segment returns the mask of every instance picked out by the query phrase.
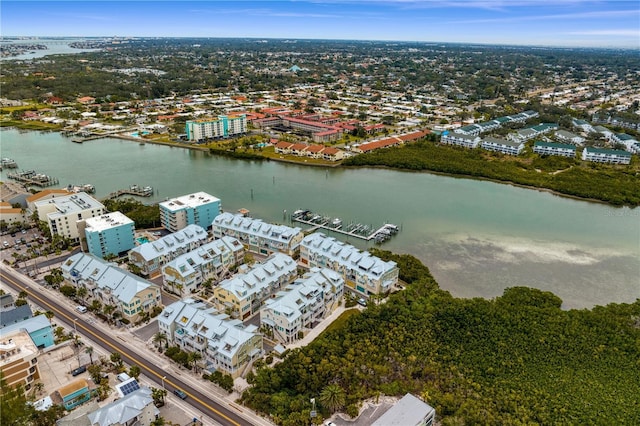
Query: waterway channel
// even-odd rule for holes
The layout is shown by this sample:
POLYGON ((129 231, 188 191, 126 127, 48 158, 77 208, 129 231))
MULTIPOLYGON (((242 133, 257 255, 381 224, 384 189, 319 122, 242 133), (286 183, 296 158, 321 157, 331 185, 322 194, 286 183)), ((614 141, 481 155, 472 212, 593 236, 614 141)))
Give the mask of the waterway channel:
MULTIPOLYGON (((1 156, 17 160, 20 169, 32 169, 59 179, 60 185, 90 183, 95 185, 97 198, 131 185, 152 186, 157 190, 153 197, 141 199, 148 203, 197 191, 205 191, 221 199, 224 210, 233 212, 240 208, 248 208, 253 216, 272 222, 289 223, 283 212, 304 208, 327 215, 376 226, 388 221, 401 227, 401 232, 381 247, 400 253, 411 253, 427 264, 442 287, 459 297, 496 297, 508 286, 529 286, 552 291, 563 299, 565 308, 583 308, 615 302, 632 302, 640 297, 640 209, 619 208, 557 196, 550 193, 491 182, 381 169, 328 169, 273 162, 252 162, 215 157, 203 152, 106 138, 77 145, 58 133, 20 132, 13 128, 0 131, 1 156)), ((375 244, 349 238, 349 242, 364 249, 375 244)), ((4 181, 6 170, 0 176, 4 181)))

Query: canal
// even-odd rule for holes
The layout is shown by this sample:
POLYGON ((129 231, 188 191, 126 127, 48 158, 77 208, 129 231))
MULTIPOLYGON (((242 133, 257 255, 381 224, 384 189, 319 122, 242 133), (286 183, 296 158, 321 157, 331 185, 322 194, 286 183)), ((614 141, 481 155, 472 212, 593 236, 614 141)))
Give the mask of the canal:
MULTIPOLYGON (((308 209, 323 214, 378 227, 386 221, 401 226, 401 232, 381 247, 395 252, 412 254, 427 264, 442 287, 459 297, 496 297, 507 287, 528 286, 552 291, 563 299, 565 308, 580 308, 616 302, 631 302, 640 297, 640 209, 619 208, 561 197, 545 192, 489 182, 434 175, 378 169, 327 169, 272 162, 248 162, 211 156, 202 152, 105 138, 76 145, 58 133, 20 132, 13 128, 0 131, 2 156, 17 160, 20 169, 32 169, 59 179, 60 185, 89 183, 95 185, 97 198, 132 185, 152 186, 156 191, 153 197, 141 200, 150 202, 198 191, 205 191, 221 199, 224 210, 233 212, 240 208, 249 208, 252 216, 273 222, 288 223, 288 215, 296 209, 308 209)), ((365 248, 375 245, 350 238, 349 243, 365 248)))

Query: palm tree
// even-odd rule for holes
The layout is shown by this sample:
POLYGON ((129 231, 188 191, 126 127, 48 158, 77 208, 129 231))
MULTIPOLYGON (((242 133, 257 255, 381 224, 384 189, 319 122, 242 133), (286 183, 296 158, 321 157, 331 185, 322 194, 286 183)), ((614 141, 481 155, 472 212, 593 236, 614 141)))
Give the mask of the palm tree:
MULTIPOLYGON (((110 317, 110 315, 114 312, 116 308, 114 305, 106 304, 103 308, 103 314, 104 312, 105 316, 110 317)), ((109 318, 110 322, 112 318, 109 318)))
POLYGON ((87 353, 90 357, 90 364, 93 364, 92 356, 94 349, 92 346, 87 346, 85 349, 85 353, 87 353))
POLYGON ((343 388, 337 384, 328 384, 321 392, 319 398, 320 403, 332 413, 340 409, 344 406, 346 400, 346 396, 345 392, 343 388))
POLYGON ((44 313, 44 314, 49 321, 52 322, 52 318, 54 317, 54 313, 51 311, 49 310, 44 313))
POLYGON ((161 347, 163 342, 168 342, 168 339, 165 333, 161 332, 157 332, 153 337, 153 342, 159 347, 161 347))
POLYGON ((195 352, 190 352, 187 359, 189 364, 193 365, 195 371, 197 372, 197 365, 198 361, 202 359, 202 355, 200 352, 194 351, 195 352))
POLYGON ((85 287, 79 286, 76 293, 79 298, 84 302, 86 295, 87 297, 88 291, 85 287))

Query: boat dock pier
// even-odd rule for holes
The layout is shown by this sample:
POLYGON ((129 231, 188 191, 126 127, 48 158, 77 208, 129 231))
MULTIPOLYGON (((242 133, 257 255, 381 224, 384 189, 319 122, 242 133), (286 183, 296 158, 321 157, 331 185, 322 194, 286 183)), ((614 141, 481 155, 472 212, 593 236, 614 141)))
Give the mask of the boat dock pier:
POLYGON ((361 239, 367 241, 373 240, 377 243, 381 243, 387 240, 399 232, 399 228, 395 225, 391 224, 385 224, 376 230, 371 226, 358 223, 350 223, 343 227, 341 218, 333 218, 316 214, 308 210, 296 210, 291 216, 292 222, 297 222, 311 226, 313 231, 320 229, 324 229, 345 235, 361 239))
POLYGON ((7 169, 13 169, 18 167, 18 166, 15 160, 8 158, 2 158, 0 162, 0 170, 7 169))
POLYGON ((102 199, 104 200, 117 198, 123 195, 129 195, 143 197, 149 197, 153 195, 154 191, 152 187, 148 186, 144 187, 140 187, 137 185, 133 185, 127 189, 122 189, 111 193, 102 199))
POLYGON ((24 171, 19 172, 10 173, 6 176, 9 178, 23 183, 28 185, 32 185, 40 187, 47 187, 55 185, 59 183, 57 178, 56 178, 31 170, 24 171))

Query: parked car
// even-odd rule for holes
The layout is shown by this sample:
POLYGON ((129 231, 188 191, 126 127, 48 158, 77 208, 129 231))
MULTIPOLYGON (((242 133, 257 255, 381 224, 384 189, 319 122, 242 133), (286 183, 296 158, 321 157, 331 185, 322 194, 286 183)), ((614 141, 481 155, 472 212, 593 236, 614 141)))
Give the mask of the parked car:
POLYGON ((176 389, 175 391, 174 389, 174 394, 183 400, 187 398, 187 394, 184 392, 178 389, 176 389))
POLYGON ((80 313, 85 313, 87 312, 87 308, 81 305, 77 305, 79 306, 76 306, 76 311, 78 311, 80 313))
POLYGON ((76 376, 83 373, 87 370, 86 366, 81 366, 75 369, 71 372, 72 376, 76 376))
POLYGON ((366 307, 366 300, 363 298, 359 298, 361 299, 358 299, 357 303, 362 306, 365 307, 366 307))

